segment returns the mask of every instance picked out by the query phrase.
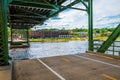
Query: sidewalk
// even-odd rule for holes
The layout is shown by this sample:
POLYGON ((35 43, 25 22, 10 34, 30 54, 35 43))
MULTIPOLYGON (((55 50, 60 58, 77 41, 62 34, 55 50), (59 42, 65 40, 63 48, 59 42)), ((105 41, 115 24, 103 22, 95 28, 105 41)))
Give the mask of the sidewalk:
POLYGON ((11 75, 10 66, 0 66, 0 80, 11 80, 11 75))

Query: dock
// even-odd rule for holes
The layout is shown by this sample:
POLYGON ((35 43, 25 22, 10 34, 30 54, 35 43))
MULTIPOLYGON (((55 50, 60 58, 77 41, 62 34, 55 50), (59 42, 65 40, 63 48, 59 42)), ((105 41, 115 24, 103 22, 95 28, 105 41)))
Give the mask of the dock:
POLYGON ((27 60, 19 60, 14 62, 12 68, 12 80, 120 80, 120 60, 111 58, 109 57, 100 56, 100 55, 91 54, 83 53, 85 54, 68 55, 62 56, 50 57, 46 58, 42 58, 27 60))

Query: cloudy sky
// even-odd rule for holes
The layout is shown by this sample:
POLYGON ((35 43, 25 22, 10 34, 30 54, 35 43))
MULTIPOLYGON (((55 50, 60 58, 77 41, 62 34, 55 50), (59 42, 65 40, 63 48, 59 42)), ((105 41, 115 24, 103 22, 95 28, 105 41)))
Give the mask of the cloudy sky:
MULTIPOLYGON (((120 0, 93 0, 93 13, 94 17, 93 15, 94 23, 93 21, 94 27, 95 28, 111 27, 115 27, 118 24, 120 23, 120 0)), ((47 23, 47 26, 45 25, 39 27, 44 27, 46 28, 51 26, 53 28, 58 28, 60 29, 64 27, 67 29, 76 28, 82 28, 80 27, 88 28, 88 17, 86 12, 77 10, 69 9, 66 10, 60 13, 59 13, 58 17, 61 18, 57 20, 55 19, 50 19, 45 22, 46 25, 47 23)), ((84 8, 84 6, 80 3, 73 6, 79 8, 84 8)))

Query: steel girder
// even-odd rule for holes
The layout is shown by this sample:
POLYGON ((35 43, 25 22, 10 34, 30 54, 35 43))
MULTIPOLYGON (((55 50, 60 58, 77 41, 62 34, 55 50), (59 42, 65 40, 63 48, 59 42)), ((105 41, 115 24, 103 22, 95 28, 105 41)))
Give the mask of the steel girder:
POLYGON ((7 30, 7 0, 0 0, 0 65, 7 65, 8 63, 8 43, 7 30))
POLYGON ((93 45, 94 47, 93 42, 93 0, 88 0, 88 10, 87 8, 88 16, 88 28, 89 26, 88 31, 88 38, 89 40, 88 39, 89 43, 88 47, 89 45, 88 50, 93 51, 93 45))
POLYGON ((119 24, 108 38, 100 47, 97 51, 98 52, 104 53, 111 45, 118 37, 120 34, 120 24, 119 24))

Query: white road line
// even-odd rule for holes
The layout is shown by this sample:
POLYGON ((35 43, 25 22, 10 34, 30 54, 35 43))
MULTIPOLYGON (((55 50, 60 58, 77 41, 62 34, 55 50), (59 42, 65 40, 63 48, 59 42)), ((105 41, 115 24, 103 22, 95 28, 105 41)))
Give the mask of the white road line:
POLYGON ((120 68, 120 66, 109 63, 98 60, 86 57, 77 55, 73 55, 77 57, 78 57, 89 60, 96 62, 97 62, 111 66, 118 68, 120 68))
POLYGON ((62 80, 67 80, 61 76, 61 75, 56 72, 46 64, 41 60, 40 59, 36 59, 41 63, 54 74, 62 80))

